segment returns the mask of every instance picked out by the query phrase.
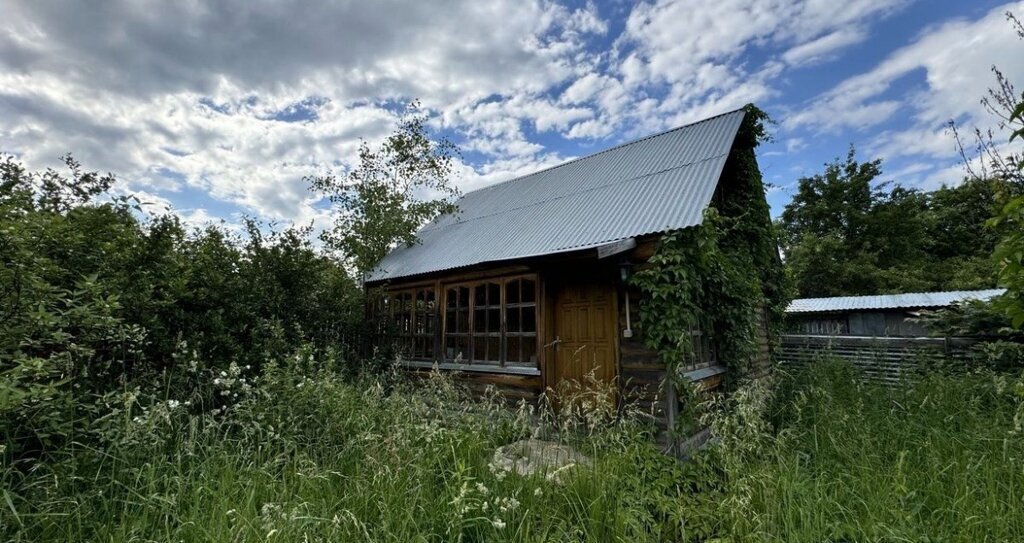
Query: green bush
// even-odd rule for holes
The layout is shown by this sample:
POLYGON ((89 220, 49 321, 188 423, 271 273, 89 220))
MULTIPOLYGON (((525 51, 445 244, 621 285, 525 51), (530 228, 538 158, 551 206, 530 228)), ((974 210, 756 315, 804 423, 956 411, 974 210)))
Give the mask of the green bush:
POLYGON ((97 398, 158 376, 172 389, 190 385, 185 372, 176 366, 177 352, 183 343, 208 367, 226 369, 231 363, 256 367, 268 360, 281 359, 302 344, 352 357, 361 340, 362 296, 357 284, 340 265, 316 252, 309 241, 309 228, 267 233, 251 220, 242 236, 218 227, 189 231, 173 216, 147 217, 134 199, 112 195, 113 177, 84 172, 76 161, 67 157, 68 174, 27 172, 13 157, 0 155, 0 434, 12 459, 41 454, 71 440, 77 420, 90 416, 97 398))

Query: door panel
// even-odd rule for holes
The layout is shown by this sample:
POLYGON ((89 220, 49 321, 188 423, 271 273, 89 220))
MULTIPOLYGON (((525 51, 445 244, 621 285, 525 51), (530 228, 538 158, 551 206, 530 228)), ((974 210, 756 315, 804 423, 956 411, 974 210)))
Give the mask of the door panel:
POLYGON ((559 289, 556 299, 555 334, 560 341, 556 344, 553 386, 557 387, 560 382, 567 380, 585 381, 586 376, 592 372, 595 378, 604 382, 613 382, 617 373, 617 312, 614 286, 606 283, 589 282, 584 284, 573 284, 559 289))

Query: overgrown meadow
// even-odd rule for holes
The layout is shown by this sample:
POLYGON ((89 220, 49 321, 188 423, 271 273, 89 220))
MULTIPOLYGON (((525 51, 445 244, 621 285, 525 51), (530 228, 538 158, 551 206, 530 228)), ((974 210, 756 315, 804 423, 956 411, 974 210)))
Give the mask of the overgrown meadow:
POLYGON ((612 419, 599 410, 559 417, 524 406, 511 407, 496 398, 469 398, 448 376, 437 374, 411 381, 400 371, 342 380, 330 363, 307 350, 266 365, 260 377, 235 365, 223 373, 197 370, 197 395, 181 397, 155 383, 111 395, 96 419, 81 422, 66 446, 41 458, 15 460, 5 454, 0 530, 7 541, 1016 541, 1024 534, 1024 444, 1018 432, 1022 381, 993 373, 931 377, 905 391, 862 385, 846 366, 823 360, 817 369, 749 387, 707 408, 718 440, 685 463, 663 454, 652 444, 651 426, 643 413, 631 412, 612 419), (592 462, 524 477, 498 469, 492 456, 497 447, 532 435, 573 445, 592 462), (212 404, 202 398, 228 398, 212 404))
POLYGON ((0 540, 22 541, 1012 541, 1024 539, 1024 442, 1021 437, 1023 382, 1015 370, 936 371, 897 389, 865 385, 843 365, 823 359, 808 370, 742 385, 728 397, 710 397, 702 412, 716 439, 684 462, 658 450, 651 414, 591 402, 556 414, 542 406, 508 405, 499 398, 467 396, 450 374, 418 377, 393 369, 387 353, 364 357, 363 294, 341 265, 315 250, 303 229, 268 234, 257 224, 240 233, 217 227, 191 231, 171 217, 146 217, 135 201, 108 193, 113 179, 82 171, 71 159, 68 173, 28 173, 9 156, 0 163, 0 540), (522 476, 504 471, 494 457, 497 448, 531 436, 572 446, 589 459, 563 469, 522 476))

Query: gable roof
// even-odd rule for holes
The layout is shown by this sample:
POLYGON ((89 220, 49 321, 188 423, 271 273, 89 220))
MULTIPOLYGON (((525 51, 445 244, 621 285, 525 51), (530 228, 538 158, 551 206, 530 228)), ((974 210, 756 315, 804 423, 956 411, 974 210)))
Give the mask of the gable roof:
POLYGON ((367 281, 381 281, 474 265, 586 249, 637 236, 698 225, 712 197, 745 112, 737 110, 645 138, 465 194, 456 202, 460 212, 437 218, 417 232, 418 244, 394 248, 368 277, 367 281))
POLYGON ((858 296, 794 299, 786 309, 786 313, 806 313, 882 309, 945 307, 951 305, 955 302, 973 299, 980 300, 987 300, 1004 293, 1006 289, 989 289, 985 290, 914 293, 887 295, 858 296))

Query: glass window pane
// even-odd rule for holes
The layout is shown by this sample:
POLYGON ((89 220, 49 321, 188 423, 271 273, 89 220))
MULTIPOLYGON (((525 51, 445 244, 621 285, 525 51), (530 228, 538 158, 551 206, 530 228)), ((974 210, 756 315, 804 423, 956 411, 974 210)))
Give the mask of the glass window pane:
POLYGON ((469 333, 469 313, 468 309, 461 309, 457 311, 456 320, 456 332, 461 333, 469 333))
POLYGON ((521 309, 522 313, 522 332, 527 333, 532 333, 536 332, 536 306, 532 307, 525 307, 521 309))
POLYGON ((521 325, 520 312, 520 308, 506 308, 507 330, 508 333, 519 333, 521 325))
POLYGON ((500 308, 496 307, 487 310, 487 324, 486 331, 489 333, 500 333, 501 329, 500 308))
POLYGON ((522 361, 536 364, 536 348, 537 342, 535 337, 526 337, 522 339, 522 361))
POLYGON ((488 297, 488 305, 496 306, 501 304, 500 297, 500 285, 497 283, 490 283, 487 285, 488 297))
POLYGON ((535 302, 535 281, 530 279, 523 279, 521 282, 521 299, 522 303, 530 303, 535 302))
POLYGON ((469 362, 469 340, 468 336, 460 336, 456 338, 455 357, 453 358, 457 360, 461 359, 460 362, 469 362))
POLYGON ((475 336, 473 343, 473 361, 482 361, 487 359, 486 353, 486 349, 487 345, 484 337, 480 336, 475 336))
POLYGON ((446 293, 446 306, 453 309, 457 307, 458 299, 458 290, 453 288, 449 288, 446 293))
POLYGON ((478 307, 487 305, 486 300, 486 285, 481 284, 474 287, 474 304, 478 307))
POLYGON ((520 280, 511 280, 506 283, 506 303, 511 304, 519 303, 520 299, 520 280))
POLYGON ((487 346, 488 360, 495 361, 499 361, 500 351, 500 344, 501 342, 500 337, 486 337, 487 346))
POLYGON ((511 362, 520 361, 519 355, 520 345, 520 338, 516 336, 506 336, 506 349, 505 360, 511 362))
POLYGON ((473 325, 474 333, 481 333, 486 332, 487 328, 486 309, 476 309, 474 312, 474 318, 473 325))

